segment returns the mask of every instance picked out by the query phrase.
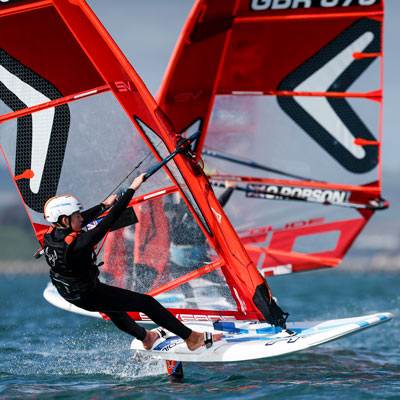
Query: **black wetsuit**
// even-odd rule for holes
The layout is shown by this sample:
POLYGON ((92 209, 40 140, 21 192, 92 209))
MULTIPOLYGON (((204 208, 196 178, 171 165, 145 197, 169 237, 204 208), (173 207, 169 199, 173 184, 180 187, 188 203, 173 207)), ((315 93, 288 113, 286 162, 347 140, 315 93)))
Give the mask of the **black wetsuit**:
MULTIPOLYGON (((81 231, 66 249, 65 263, 67 267, 67 273, 63 275, 59 268, 56 278, 60 282, 54 281, 54 267, 51 271, 51 277, 59 292, 67 301, 85 310, 101 312, 108 316, 117 327, 140 340, 144 339, 146 335, 145 329, 133 321, 126 312, 142 312, 157 324, 162 326, 184 339, 188 338, 192 331, 178 320, 153 297, 101 283, 98 279, 96 274, 97 268, 94 264, 92 255, 96 244, 102 239, 127 206, 134 193, 134 189, 128 189, 118 202, 112 207, 106 217, 93 229, 87 232, 81 231), (61 281, 74 287, 82 287, 75 299, 64 293, 61 281)), ((51 243, 64 243, 65 237, 72 233, 72 229, 53 229, 50 237, 45 235, 44 248, 51 243)), ((84 219, 83 226, 92 221, 102 209, 102 204, 81 213, 84 219)), ((46 258, 50 266, 48 254, 46 258)))

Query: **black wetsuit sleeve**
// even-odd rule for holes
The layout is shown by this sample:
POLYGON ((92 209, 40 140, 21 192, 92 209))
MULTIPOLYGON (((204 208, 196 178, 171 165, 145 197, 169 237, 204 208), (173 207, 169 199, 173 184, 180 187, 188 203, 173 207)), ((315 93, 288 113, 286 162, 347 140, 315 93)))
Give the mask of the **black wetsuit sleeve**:
POLYGON ((221 206, 223 207, 226 205, 230 198, 232 194, 234 189, 232 188, 228 188, 219 196, 218 200, 221 206))
POLYGON ((84 219, 83 224, 85 226, 90 222, 91 222, 96 219, 96 218, 101 212, 105 207, 102 203, 100 204, 95 206, 89 209, 82 212, 81 215, 83 218, 84 219))
POLYGON ((81 234, 77 239, 74 245, 74 251, 78 252, 84 249, 88 248, 92 249, 106 234, 113 224, 123 212, 129 203, 132 198, 135 191, 132 189, 127 189, 123 196, 118 200, 108 213, 96 227, 89 231, 81 234))

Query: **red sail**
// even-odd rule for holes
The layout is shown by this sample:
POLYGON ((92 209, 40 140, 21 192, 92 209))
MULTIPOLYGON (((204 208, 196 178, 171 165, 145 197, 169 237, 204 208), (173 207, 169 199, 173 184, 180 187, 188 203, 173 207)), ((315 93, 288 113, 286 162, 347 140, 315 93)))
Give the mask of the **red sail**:
MULTIPOLYGON (((137 167, 144 171, 172 152, 177 144, 177 132, 130 64, 95 15, 83 0, 49 0, 33 1, 27 0, 4 3, 0 6, 1 30, 4 45, 1 51, 1 80, 3 84, 0 120, 4 127, 0 143, 13 177, 17 177, 16 184, 39 240, 47 226, 42 214, 44 202, 54 195, 72 193, 87 207, 97 204, 137 167)), ((177 155, 164 170, 148 181, 143 189, 154 194, 142 197, 140 201, 154 201, 155 193, 172 193, 163 189, 167 184, 179 192, 189 210, 190 217, 196 220, 217 264, 208 269, 201 265, 189 269, 190 273, 173 278, 178 283, 165 286, 159 293, 202 278, 207 274, 215 274, 219 286, 228 284, 232 307, 231 315, 240 318, 264 318, 268 289, 215 196, 207 178, 195 161, 185 155, 177 155)), ((207 302, 197 305, 207 315, 223 315, 226 311, 217 312, 210 298, 206 298, 207 302)))
POLYGON ((253 261, 264 275, 286 273, 338 265, 375 210, 387 208, 388 203, 381 199, 381 172, 380 145, 382 138, 382 91, 383 57, 382 49, 383 1, 307 2, 243 0, 198 0, 194 5, 175 48, 158 95, 159 102, 179 133, 200 128, 203 135, 196 149, 199 155, 202 151, 210 180, 218 186, 225 180, 236 182, 238 189, 225 209, 240 235, 253 261))

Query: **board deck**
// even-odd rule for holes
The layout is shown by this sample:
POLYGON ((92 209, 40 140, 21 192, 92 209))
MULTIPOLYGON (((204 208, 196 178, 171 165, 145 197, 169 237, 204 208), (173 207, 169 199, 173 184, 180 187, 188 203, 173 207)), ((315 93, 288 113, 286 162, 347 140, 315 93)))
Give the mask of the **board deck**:
POLYGON ((209 331, 215 333, 223 332, 223 339, 214 343, 212 347, 207 350, 204 346, 194 351, 190 351, 182 339, 168 332, 166 337, 157 339, 151 350, 144 350, 141 341, 134 339, 131 344, 131 349, 145 352, 158 359, 192 362, 225 362, 240 361, 273 357, 296 352, 326 343, 388 321, 393 317, 390 313, 380 313, 370 315, 325 321, 303 322, 289 322, 286 327, 294 332, 293 336, 282 330, 265 323, 254 322, 202 322, 186 324, 192 329, 198 331, 209 331))

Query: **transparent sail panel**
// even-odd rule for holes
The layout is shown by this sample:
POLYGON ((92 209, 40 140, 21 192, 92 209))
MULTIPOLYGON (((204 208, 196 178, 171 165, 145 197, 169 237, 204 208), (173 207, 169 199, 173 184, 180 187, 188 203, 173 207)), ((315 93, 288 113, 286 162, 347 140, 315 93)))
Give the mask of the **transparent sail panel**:
MULTIPOLYGON (((4 123, 2 127, 4 132, 1 136, 0 142, 14 176, 29 168, 35 174, 31 180, 23 179, 18 181, 24 200, 28 205, 33 222, 44 224, 42 209, 47 199, 55 195, 70 194, 75 196, 88 208, 101 202, 114 191, 125 189, 139 173, 145 172, 158 162, 153 155, 122 108, 111 93, 105 93, 62 106, 69 114, 69 129, 65 131, 61 124, 59 130, 54 129, 47 132, 45 128, 49 122, 48 118, 41 119, 34 127, 31 140, 24 139, 24 131, 12 121, 4 123), (54 184, 48 187, 49 176, 54 184), (15 161, 18 154, 20 166, 15 161), (43 149, 38 153, 35 149, 43 149), (140 162, 139 167, 133 172, 140 162)), ((139 190, 142 194, 173 184, 162 169, 139 190)), ((22 117, 31 121, 37 114, 22 117)))
MULTIPOLYGON (((339 99, 312 98, 304 97, 289 98, 291 102, 284 111, 274 96, 217 96, 204 149, 213 150, 228 156, 249 162, 255 162, 282 172, 309 179, 333 183, 360 185, 377 181, 378 150, 376 145, 358 146, 353 141, 359 137, 374 141, 379 140, 379 103, 362 99, 340 100, 338 107, 345 105, 346 110, 352 110, 351 114, 343 114, 343 120, 338 117, 332 118, 329 112, 339 99), (310 101, 308 121, 301 126, 295 120, 300 102, 310 101)), ((286 175, 266 171, 233 162, 216 160, 211 157, 205 157, 206 165, 213 173, 288 179, 286 175)))
POLYGON ((178 192, 133 206, 140 223, 111 232, 108 236, 100 254, 105 264, 102 268, 102 279, 111 284, 143 293, 151 293, 168 308, 179 308, 221 310, 236 310, 236 306, 231 296, 230 291, 220 267, 208 272, 205 268, 214 262, 217 258, 205 236, 178 192))
POLYGON ((191 280, 177 288, 155 296, 156 299, 162 303, 165 307, 177 309, 192 309, 220 311, 233 311, 237 310, 236 305, 231 296, 230 290, 224 279, 222 274, 214 273, 209 273, 207 276, 191 280))
MULTIPOLYGON (((286 229, 290 227, 300 226, 313 223, 330 222, 346 219, 360 218, 360 214, 356 209, 333 206, 326 206, 319 204, 297 201, 272 200, 257 198, 247 198, 243 192, 235 191, 232 195, 224 210, 237 230, 249 229, 264 226, 271 230, 286 229), (245 213, 243 209, 245 201, 245 213)), ((217 196, 223 192, 223 189, 217 188, 215 190, 217 196)))
MULTIPOLYGON (((210 235, 213 235, 201 211, 188 186, 174 160, 171 160, 167 167, 177 182, 179 186, 185 194, 185 196, 190 203, 194 210, 204 227, 210 235)), ((139 125, 140 125, 143 132, 150 141, 155 148, 161 158, 163 159, 169 156, 170 152, 167 147, 160 139, 158 135, 142 122, 143 121, 138 120, 139 125)))

